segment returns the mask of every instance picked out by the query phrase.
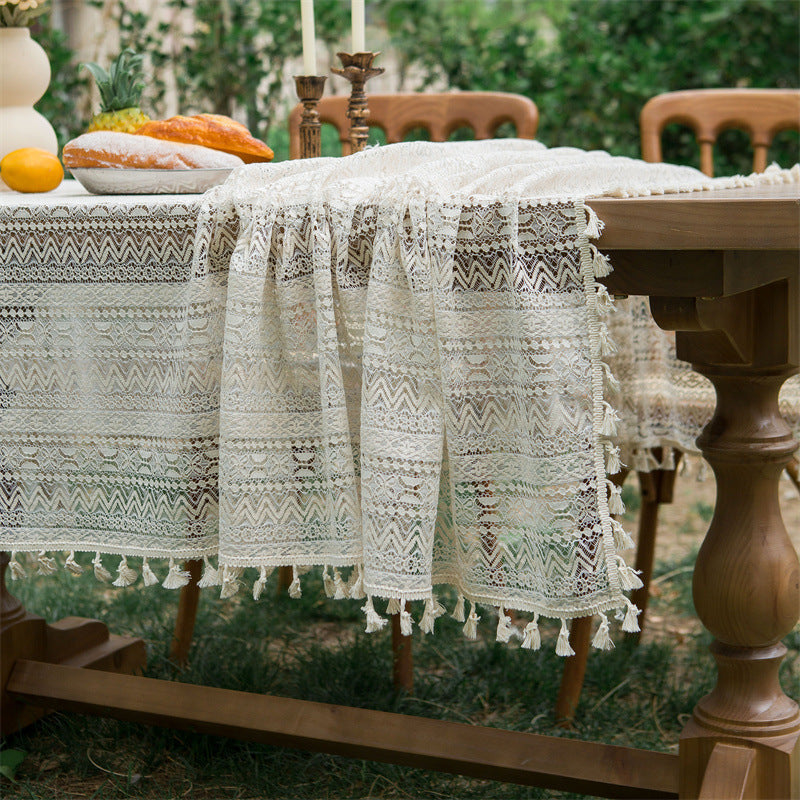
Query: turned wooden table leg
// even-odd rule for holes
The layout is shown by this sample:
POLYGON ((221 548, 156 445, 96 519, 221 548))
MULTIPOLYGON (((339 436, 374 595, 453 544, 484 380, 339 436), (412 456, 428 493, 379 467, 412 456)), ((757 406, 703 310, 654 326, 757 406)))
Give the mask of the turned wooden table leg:
POLYGON ((783 382, 798 369, 797 282, 782 282, 719 300, 652 301, 653 313, 660 325, 678 328, 678 355, 713 382, 717 397, 716 412, 697 442, 714 472, 718 489, 714 515, 697 559, 693 581, 693 595, 699 619, 715 638, 711 648, 718 670, 716 688, 699 702, 680 739, 680 797, 711 797, 722 773, 741 775, 742 791, 755 798, 800 798, 800 709, 780 686, 778 671, 786 650, 780 640, 790 632, 800 617, 800 564, 782 521, 779 503, 779 477, 798 446, 778 410, 778 393, 783 382), (736 745, 722 753, 719 744, 736 745))

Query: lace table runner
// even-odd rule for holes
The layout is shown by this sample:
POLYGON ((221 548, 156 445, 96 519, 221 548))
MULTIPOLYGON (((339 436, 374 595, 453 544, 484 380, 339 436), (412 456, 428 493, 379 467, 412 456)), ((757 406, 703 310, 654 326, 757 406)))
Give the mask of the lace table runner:
MULTIPOLYGON (((413 143, 376 149, 349 158, 248 166, 202 198, 68 198, 0 205, 0 235, 14 245, 2 255, 0 371, 2 393, 0 548, 38 552, 38 571, 56 569, 50 550, 97 552, 95 574, 110 578, 100 554, 121 554, 116 584, 132 584, 139 574, 126 557, 140 555, 145 583, 156 580, 146 557, 219 557, 220 577, 208 562, 203 583, 222 581, 223 595, 233 594, 254 566, 256 597, 274 566, 296 567, 291 593, 299 593, 302 566, 321 565, 330 595, 364 597, 369 631, 385 623, 372 599, 426 601, 419 625, 428 632, 442 609, 432 591, 439 583, 455 587, 466 634, 474 635, 478 602, 500 607, 498 638, 507 640, 514 632, 505 609, 532 613, 522 646, 538 647, 538 615, 562 619, 558 653, 568 654, 567 619, 621 609, 624 629, 636 629, 635 610, 622 593, 639 582, 617 553, 628 538, 609 514, 621 510, 619 494, 605 478, 618 461, 617 443, 629 453, 660 443, 691 447, 694 419, 682 429, 670 372, 653 425, 643 431, 641 406, 628 401, 637 370, 655 371, 651 322, 608 322, 609 298, 596 279, 610 268, 588 241, 599 234, 598 222, 582 203, 587 196, 695 190, 741 184, 743 179, 711 181, 695 170, 515 141, 448 144, 413 143), (634 345, 620 398, 609 391, 614 343, 627 335, 634 345), (647 367, 635 364, 638 324, 645 329, 647 367)), ((173 560, 163 585, 180 587, 188 579, 173 560)), ((608 622, 603 615, 594 644, 609 647, 608 622)), ((795 172, 772 172, 759 180, 798 180, 795 172)))

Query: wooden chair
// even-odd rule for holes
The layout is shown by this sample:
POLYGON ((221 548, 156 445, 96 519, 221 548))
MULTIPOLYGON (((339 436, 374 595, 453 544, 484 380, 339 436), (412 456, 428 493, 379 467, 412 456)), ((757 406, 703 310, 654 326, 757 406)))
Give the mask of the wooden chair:
MULTIPOLYGON (((456 130, 466 126, 474 131, 476 139, 491 139, 499 126, 506 122, 515 124, 517 138, 534 139, 538 124, 538 109, 530 99, 516 94, 491 92, 405 93, 369 96, 370 122, 385 132, 387 143, 398 143, 412 129, 420 127, 429 130, 431 141, 445 141, 456 130)), ((185 564, 193 579, 181 591, 175 628, 169 656, 178 663, 186 662, 191 645, 199 597, 197 585, 202 561, 190 561, 185 564)), ((398 614, 392 616, 393 676, 395 687, 410 690, 413 682, 410 638, 401 636, 398 614)), ((344 96, 322 97, 318 107, 321 121, 336 126, 342 145, 342 155, 350 154, 349 130, 350 122, 346 115, 348 98, 344 96)), ((298 103, 289 116, 290 158, 299 158, 299 126, 303 107, 298 103)), ((279 588, 287 588, 291 579, 291 569, 283 568, 278 575, 279 588)))
MULTIPOLYGON (((722 131, 733 128, 744 130, 750 137, 754 152, 753 171, 760 172, 766 170, 768 149, 776 133, 786 129, 800 130, 800 90, 746 89, 705 89, 670 92, 653 97, 643 107, 640 117, 641 144, 643 160, 653 163, 662 161, 661 136, 665 127, 672 123, 682 123, 693 129, 700 146, 701 169, 706 175, 713 176, 713 146, 722 131)), ((642 611, 639 619, 640 629, 644 628, 654 561, 655 543, 660 505, 672 502, 675 470, 656 469, 648 473, 638 473, 641 491, 641 499, 635 569, 641 572, 642 587, 633 593, 632 600, 642 611)), ((571 644, 577 655, 566 662, 556 709, 556 717, 568 725, 573 718, 581 692, 589 646, 591 619, 579 619, 574 622, 571 633, 571 644)), ((798 478, 798 463, 795 459, 785 468, 792 482, 800 489, 798 478)), ((654 456, 660 464, 662 454, 658 452, 654 456)), ((617 476, 624 481, 627 473, 617 476)))
POLYGON ((661 135, 666 125, 673 123, 685 124, 693 129, 700 148, 700 168, 706 175, 713 176, 713 146, 720 133, 726 129, 737 128, 749 134, 754 151, 753 170, 760 173, 766 169, 768 149, 776 133, 786 129, 800 129, 800 91, 791 89, 704 89, 663 93, 651 98, 642 109, 640 119, 642 156, 645 161, 658 162, 662 161, 661 146, 661 135))
MULTIPOLYGON (((492 139, 499 126, 506 122, 515 124, 517 138, 534 139, 538 125, 538 109, 530 99, 516 94, 492 92, 450 92, 446 93, 408 93, 369 95, 369 125, 383 129, 388 144, 400 142, 414 128, 423 128, 429 131, 431 141, 445 142, 453 132, 464 127, 472 129, 476 139, 492 139)), ((331 96, 321 98, 318 108, 321 122, 334 125, 338 131, 342 147, 342 155, 350 155, 349 129, 350 122, 346 115, 348 100, 347 96, 331 96)), ((290 158, 299 158, 299 126, 303 107, 299 105, 292 110, 289 119, 290 143, 290 158)))

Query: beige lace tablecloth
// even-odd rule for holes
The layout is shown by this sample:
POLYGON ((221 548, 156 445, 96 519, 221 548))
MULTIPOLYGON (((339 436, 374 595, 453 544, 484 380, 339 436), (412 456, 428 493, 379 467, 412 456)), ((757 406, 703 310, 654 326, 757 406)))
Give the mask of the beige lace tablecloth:
MULTIPOLYGON (((498 639, 514 635, 505 608, 532 613, 522 646, 538 647, 538 614, 562 619, 558 653, 568 654, 567 619, 601 613, 595 645, 609 647, 607 610, 620 609, 624 629, 636 629, 635 610, 622 593, 639 582, 616 552, 628 538, 611 516, 621 505, 605 476, 618 460, 617 443, 627 458, 658 444, 691 449, 698 419, 680 419, 681 397, 666 341, 635 303, 608 325, 609 298, 596 281, 608 268, 588 241, 600 231, 581 198, 592 195, 687 190, 720 185, 691 170, 521 142, 386 146, 351 158, 247 167, 204 197, 88 197, 73 188, 43 198, 0 197, 0 426, 0 549, 38 553, 35 569, 46 574, 59 566, 53 551, 68 552, 64 566, 77 572, 73 551, 96 552, 94 571, 100 579, 112 578, 101 556, 116 553, 117 586, 157 580, 150 557, 172 558, 162 585, 176 588, 188 580, 174 559, 214 556, 221 574, 207 561, 204 581, 231 595, 249 576, 258 597, 273 566, 295 566, 292 594, 300 592, 302 567, 321 564, 329 595, 365 598, 368 631, 385 623, 372 598, 426 601, 419 625, 428 632, 443 610, 432 591, 439 583, 454 586, 467 635, 474 635, 477 602, 499 607, 498 639), (616 397, 609 387, 614 357, 624 386, 616 397)), ((795 180, 797 174, 783 172, 766 179, 795 180)))

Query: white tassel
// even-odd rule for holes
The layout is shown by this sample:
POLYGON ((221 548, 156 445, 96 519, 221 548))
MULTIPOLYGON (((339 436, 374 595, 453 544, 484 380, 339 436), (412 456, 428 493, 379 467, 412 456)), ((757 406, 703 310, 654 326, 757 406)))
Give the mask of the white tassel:
POLYGON ((538 625, 539 614, 535 614, 533 622, 532 620, 525 628, 523 634, 523 640, 521 645, 522 649, 539 650, 541 646, 541 637, 538 625))
POLYGON ((426 598, 423 616, 420 625, 420 629, 427 634, 433 634, 435 620, 446 613, 445 608, 439 603, 435 597, 426 598))
POLYGON ((611 338, 606 325, 601 323, 598 328, 599 354, 602 356, 612 355, 617 353, 617 346, 611 338))
POLYGON ((75 556, 74 551, 70 551, 64 565, 66 570, 72 574, 73 576, 77 576, 83 573, 83 569, 80 564, 75 561, 75 556))
POLYGON ((102 564, 101 556, 100 552, 96 552, 95 557, 92 561, 94 574, 95 578, 99 581, 105 583, 111 581, 111 574, 102 564))
POLYGON ((636 571, 632 568, 625 564, 621 556, 617 556, 618 562, 618 569, 620 577, 620 585, 623 591, 628 591, 642 588, 643 584, 636 571))
POLYGON ((498 622, 496 632, 496 641, 503 643, 507 643, 515 631, 515 629, 511 622, 510 616, 506 615, 504 608, 501 604, 498 610, 498 622))
POLYGON ((461 623, 465 622, 465 599, 463 595, 459 593, 457 600, 455 608, 452 614, 452 618, 461 623))
POLYGON ((237 567, 225 566, 223 569, 222 581, 220 595, 220 599, 228 599, 237 594, 240 588, 240 583, 239 579, 244 569, 237 567))
POLYGON ((253 586, 253 599, 258 601, 266 585, 269 574, 265 565, 261 565, 259 577, 255 582, 253 586))
POLYGON ((606 462, 606 468, 607 474, 614 475, 620 472, 623 466, 620 457, 620 448, 609 442, 605 442, 605 446, 607 459, 606 462))
POLYGON ((633 548, 635 544, 632 538, 619 521, 613 518, 611 522, 614 539, 614 543, 617 550, 625 550, 633 548))
POLYGON ((605 362, 601 362, 604 373, 605 381, 606 385, 611 392, 615 394, 620 391, 620 384, 618 380, 614 375, 609 365, 605 362))
POLYGON ((331 575, 330 566, 326 564, 324 567, 322 576, 325 595, 329 598, 333 598, 335 594, 335 590, 334 581, 331 575))
POLYGON ((709 469, 708 464, 705 459, 701 459, 698 471, 696 477, 696 482, 704 482, 707 478, 709 469))
POLYGON ((348 598, 348 589, 346 584, 342 578, 341 574, 338 568, 334 567, 333 571, 334 589, 335 587, 334 599, 339 600, 348 598))
POLYGON ((603 416, 599 431, 602 436, 612 437, 617 434, 617 425, 619 418, 616 412, 608 402, 603 401, 603 405, 604 409, 603 416))
POLYGON ((21 564, 16 559, 16 551, 11 553, 11 559, 8 566, 10 570, 12 580, 20 580, 26 578, 27 574, 21 564))
POLYGON ((401 634, 404 636, 411 636, 413 628, 413 619, 405 604, 403 604, 403 608, 400 612, 400 624, 401 634))
POLYGON ((609 491, 608 507, 611 514, 624 514, 625 510, 624 504, 621 498, 621 490, 610 481, 606 481, 609 491))
POLYGON ((562 619, 562 626, 558 638, 555 652, 559 656, 566 657, 576 655, 570 644, 569 639, 569 630, 566 618, 562 619))
POLYGON ((477 627, 481 617, 477 615, 476 610, 475 603, 470 600, 470 612, 463 627, 464 636, 468 639, 473 640, 477 640, 477 627))
POLYGON ((604 314, 609 313, 614 310, 614 302, 604 285, 598 283, 596 291, 597 307, 599 313, 604 314))
POLYGON ((49 557, 46 555, 46 551, 43 550, 38 552, 37 557, 37 574, 47 576, 54 574, 57 570, 57 566, 54 558, 49 557))
POLYGON ((181 569, 175 561, 173 557, 169 559, 169 569, 168 574, 162 583, 162 587, 168 589, 177 589, 187 585, 191 579, 190 573, 181 569))
POLYGON ((401 609, 400 600, 397 598, 390 598, 387 604, 386 613, 390 615, 395 615, 400 613, 401 609))
POLYGON ((213 567, 209 561, 208 557, 204 557, 204 568, 201 578, 198 582, 198 588, 203 588, 215 586, 220 586, 222 581, 218 570, 213 567))
POLYGON ((681 476, 685 476, 690 473, 689 458, 684 457, 681 462, 679 467, 678 474, 681 476))
POLYGON ((356 568, 356 578, 349 590, 349 595, 351 599, 362 599, 366 596, 363 585, 363 567, 359 564, 356 568))
POLYGON ((593 272, 596 278, 600 278, 608 276, 613 271, 608 257, 596 250, 593 254, 593 272))
POLYGON ((367 596, 366 604, 362 607, 362 611, 366 614, 366 633, 374 633, 381 630, 387 623, 386 619, 381 617, 374 609, 372 598, 371 596, 367 596))
POLYGON ((151 586, 160 583, 159 579, 155 574, 149 565, 148 558, 143 556, 142 569, 142 575, 144 586, 151 586))
POLYGON ((299 575, 297 566, 292 566, 293 574, 293 579, 288 589, 289 597, 293 599, 300 599, 302 595, 302 592, 299 575))
POLYGON ((675 470, 675 453, 672 447, 666 447, 664 452, 660 466, 660 469, 667 471, 675 470))
POLYGON ((112 585, 120 588, 130 586, 134 584, 138 577, 138 572, 127 564, 127 557, 123 555, 118 568, 118 577, 114 580, 112 585))
POLYGON ((587 215, 586 228, 585 230, 587 238, 598 238, 603 228, 603 224, 599 219, 595 211, 590 206, 584 206, 587 215))
POLYGON ((632 602, 626 599, 627 608, 622 625, 622 629, 624 632, 635 633, 641 631, 638 622, 638 616, 641 612, 632 602))
POLYGON ((603 614, 601 614, 601 623, 592 641, 592 646, 597 649, 604 650, 610 650, 615 648, 609 634, 609 623, 607 617, 603 614))

